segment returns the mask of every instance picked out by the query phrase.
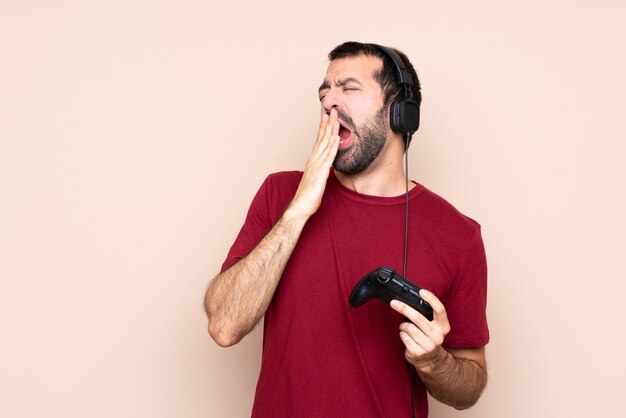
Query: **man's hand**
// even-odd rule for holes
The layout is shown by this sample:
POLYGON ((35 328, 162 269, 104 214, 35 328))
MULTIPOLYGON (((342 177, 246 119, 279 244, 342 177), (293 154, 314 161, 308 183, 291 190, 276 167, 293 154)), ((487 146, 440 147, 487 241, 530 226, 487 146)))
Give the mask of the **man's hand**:
POLYGON ((429 291, 422 289, 419 295, 432 307, 434 316, 432 321, 430 321, 416 310, 401 302, 396 300, 391 302, 391 307, 409 319, 412 322, 403 322, 400 327, 400 336, 406 348, 405 355, 407 361, 415 366, 418 371, 422 371, 428 373, 445 354, 441 346, 446 336, 450 331, 450 326, 444 305, 429 291))
POLYGON ((246 256, 227 270, 216 276, 209 285, 205 294, 205 310, 209 320, 208 329, 210 334, 219 345, 225 347, 235 344, 251 331, 264 315, 271 301, 285 267, 308 219, 319 208, 331 167, 339 145, 337 112, 333 109, 330 115, 323 114, 313 152, 307 162, 301 181, 292 202, 274 226, 255 248, 246 256))
POLYGON ((432 293, 422 289, 419 295, 433 307, 434 318, 431 322, 414 309, 399 301, 393 300, 390 305, 394 309, 412 321, 400 325, 400 337, 406 347, 405 354, 406 360, 415 367, 420 378, 433 397, 457 409, 466 409, 475 404, 478 400, 487 383, 487 372, 484 347, 479 347, 459 349, 445 349, 441 346, 446 336, 450 331, 450 326, 444 305, 432 293))
POLYGON ((330 168, 335 157, 339 146, 339 126, 336 109, 332 109, 329 115, 324 114, 321 120, 315 145, 311 154, 307 161, 301 181, 293 199, 286 212, 307 217, 307 218, 314 214, 320 206, 322 198, 330 172, 330 168))

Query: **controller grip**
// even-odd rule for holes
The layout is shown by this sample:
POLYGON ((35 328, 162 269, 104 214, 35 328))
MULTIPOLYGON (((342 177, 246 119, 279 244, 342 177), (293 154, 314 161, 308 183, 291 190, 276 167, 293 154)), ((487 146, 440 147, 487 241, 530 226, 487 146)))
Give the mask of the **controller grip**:
POLYGON ((434 317, 432 307, 418 295, 421 288, 398 274, 391 268, 383 266, 369 273, 355 286, 350 295, 349 302, 352 307, 357 307, 367 302, 375 297, 383 302, 388 304, 394 299, 400 300, 415 309, 431 321, 434 317))
POLYGON ((372 284, 368 274, 354 287, 349 297, 349 302, 352 307, 358 307, 372 299, 376 295, 372 288, 372 284))

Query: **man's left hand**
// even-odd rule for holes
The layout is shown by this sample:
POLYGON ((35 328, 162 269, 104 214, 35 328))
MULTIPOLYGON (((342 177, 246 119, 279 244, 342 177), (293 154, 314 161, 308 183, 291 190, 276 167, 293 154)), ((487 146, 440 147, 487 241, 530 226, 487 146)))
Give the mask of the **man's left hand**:
POLYGON ((431 322, 420 313, 406 304, 396 300, 391 301, 390 306, 412 322, 403 322, 400 326, 400 337, 406 347, 405 354, 406 359, 420 371, 428 373, 435 367, 438 362, 447 356, 442 344, 446 336, 450 331, 450 326, 444 306, 436 296, 423 288, 419 295, 432 307, 434 316, 431 322))

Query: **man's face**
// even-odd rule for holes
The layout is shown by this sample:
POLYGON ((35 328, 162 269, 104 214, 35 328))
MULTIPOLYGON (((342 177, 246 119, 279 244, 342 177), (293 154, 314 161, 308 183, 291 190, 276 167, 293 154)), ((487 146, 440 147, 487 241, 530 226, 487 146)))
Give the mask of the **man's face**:
POLYGON ((319 91, 322 113, 329 113, 333 107, 337 110, 340 126, 340 143, 338 152, 332 167, 339 172, 346 174, 353 174, 363 171, 377 158, 384 146, 389 132, 388 117, 388 110, 383 104, 383 90, 373 76, 374 72, 382 66, 382 60, 376 57, 370 57, 363 55, 333 60, 329 65, 326 75, 319 91))

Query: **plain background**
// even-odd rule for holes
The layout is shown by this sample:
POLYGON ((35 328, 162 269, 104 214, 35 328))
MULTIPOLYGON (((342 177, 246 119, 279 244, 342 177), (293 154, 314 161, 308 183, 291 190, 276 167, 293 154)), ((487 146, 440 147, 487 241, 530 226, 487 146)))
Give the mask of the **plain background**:
POLYGON ((488 347, 491 382, 476 407, 461 414, 433 401, 432 417, 622 417, 626 344, 625 285, 626 225, 625 30, 623 1, 528 0, 523 2, 483 1, 347 1, 340 2, 143 0, 75 1, 0 0, 0 416, 7 418, 44 417, 243 417, 249 415, 259 367, 261 333, 259 328, 234 348, 220 349, 208 337, 201 299, 208 281, 217 272, 239 228, 252 197, 268 172, 302 168, 315 138, 319 114, 316 91, 326 70, 328 50, 348 39, 399 47, 411 57, 423 84, 422 126, 410 149, 410 175, 481 223, 490 267, 489 312, 492 341, 488 347))

